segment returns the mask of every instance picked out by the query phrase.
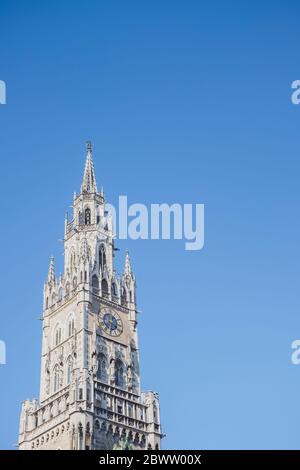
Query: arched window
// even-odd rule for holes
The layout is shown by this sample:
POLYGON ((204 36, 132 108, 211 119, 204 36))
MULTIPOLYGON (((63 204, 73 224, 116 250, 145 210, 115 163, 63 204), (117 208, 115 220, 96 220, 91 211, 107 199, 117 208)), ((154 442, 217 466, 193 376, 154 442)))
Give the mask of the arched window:
POLYGON ((46 301, 46 307, 48 310, 49 304, 49 299, 47 296, 46 301))
POLYGON ((68 335, 69 337, 73 335, 74 334, 75 326, 74 322, 74 318, 70 318, 68 322, 68 335))
POLYGON ((62 287, 59 289, 58 300, 61 301, 63 297, 63 289, 62 287))
POLYGON ((70 284, 71 283, 67 282, 65 290, 66 295, 68 295, 70 292, 70 284))
POLYGON ((73 284, 72 282, 73 288, 74 290, 77 286, 77 279, 76 275, 73 279, 73 284))
POLYGON ((122 361, 118 359, 116 362, 115 367, 115 385, 122 388, 123 386, 124 388, 124 367, 122 361))
POLYGON ((112 284, 112 292, 113 296, 117 297, 118 293, 116 284, 114 281, 112 284))
POLYGON ((57 364, 54 369, 53 385, 53 389, 54 393, 58 391, 59 389, 60 384, 59 383, 59 369, 57 364))
POLYGON ((105 249, 103 245, 101 245, 99 252, 99 266, 102 271, 103 271, 105 266, 106 266, 106 256, 105 249))
POLYGON ((86 208, 85 211, 85 225, 90 225, 91 223, 91 210, 88 208, 86 208))
POLYGON ((55 346, 59 345, 61 343, 62 337, 62 331, 60 327, 58 326, 55 331, 55 346))
POLYGON ((122 288, 121 303, 122 305, 126 305, 127 303, 127 293, 125 288, 124 287, 122 288))
POLYGON ((102 353, 101 353, 98 358, 98 367, 97 376, 99 380, 103 382, 107 382, 107 361, 106 356, 102 353))
POLYGON ((108 284, 106 280, 107 279, 103 279, 101 283, 101 287, 102 293, 103 296, 107 297, 109 293, 108 286, 108 284))
POLYGON ((95 273, 92 277, 92 285, 93 289, 98 290, 99 288, 99 280, 97 275, 95 273))

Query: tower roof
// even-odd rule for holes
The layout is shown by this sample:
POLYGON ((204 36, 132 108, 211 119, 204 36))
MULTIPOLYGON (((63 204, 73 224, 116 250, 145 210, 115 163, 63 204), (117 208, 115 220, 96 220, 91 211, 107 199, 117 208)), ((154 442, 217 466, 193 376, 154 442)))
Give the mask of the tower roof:
POLYGON ((94 166, 92 156, 92 147, 91 142, 87 142, 87 155, 83 179, 81 187, 81 192, 96 193, 97 191, 96 179, 95 174, 94 166))

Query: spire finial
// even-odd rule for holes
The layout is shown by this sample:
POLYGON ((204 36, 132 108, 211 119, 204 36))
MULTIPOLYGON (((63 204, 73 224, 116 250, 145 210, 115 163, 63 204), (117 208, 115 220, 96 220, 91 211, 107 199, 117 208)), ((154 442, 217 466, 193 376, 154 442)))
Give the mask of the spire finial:
POLYGON ((54 262, 54 259, 53 255, 51 255, 50 260, 49 268, 48 273, 48 282, 54 282, 55 280, 54 262))
POLYGON ((90 141, 88 141, 87 144, 87 155, 84 173, 83 179, 81 187, 81 192, 96 193, 97 191, 96 179, 95 174, 92 156, 92 145, 90 141))
POLYGON ((128 248, 126 249, 125 260, 125 274, 128 275, 132 274, 132 270, 130 258, 128 248))

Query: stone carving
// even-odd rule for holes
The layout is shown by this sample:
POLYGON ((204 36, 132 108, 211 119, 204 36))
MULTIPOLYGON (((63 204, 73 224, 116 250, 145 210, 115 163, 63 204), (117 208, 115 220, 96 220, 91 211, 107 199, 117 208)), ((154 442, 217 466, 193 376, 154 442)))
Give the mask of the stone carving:
POLYGON ((98 359, 96 351, 95 350, 92 354, 92 372, 94 376, 96 376, 98 371, 98 359))

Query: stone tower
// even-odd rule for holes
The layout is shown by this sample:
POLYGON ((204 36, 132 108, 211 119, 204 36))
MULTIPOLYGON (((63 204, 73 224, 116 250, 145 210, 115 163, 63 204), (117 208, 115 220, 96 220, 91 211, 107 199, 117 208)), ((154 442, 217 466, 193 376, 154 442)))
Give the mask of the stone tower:
POLYGON ((23 403, 20 421, 19 449, 111 449, 126 445, 134 449, 159 449, 161 437, 160 416, 158 395, 153 392, 141 392, 140 381, 137 323, 136 284, 128 251, 126 252, 124 273, 121 277, 116 274, 114 267, 114 239, 112 221, 106 209, 103 192, 98 193, 92 156, 91 144, 88 142, 86 162, 80 194, 74 194, 72 220, 65 219, 64 250, 64 274, 56 278, 53 257, 51 257, 47 280, 44 286, 44 304, 42 320, 42 347, 40 389, 40 400, 27 400, 23 403))

